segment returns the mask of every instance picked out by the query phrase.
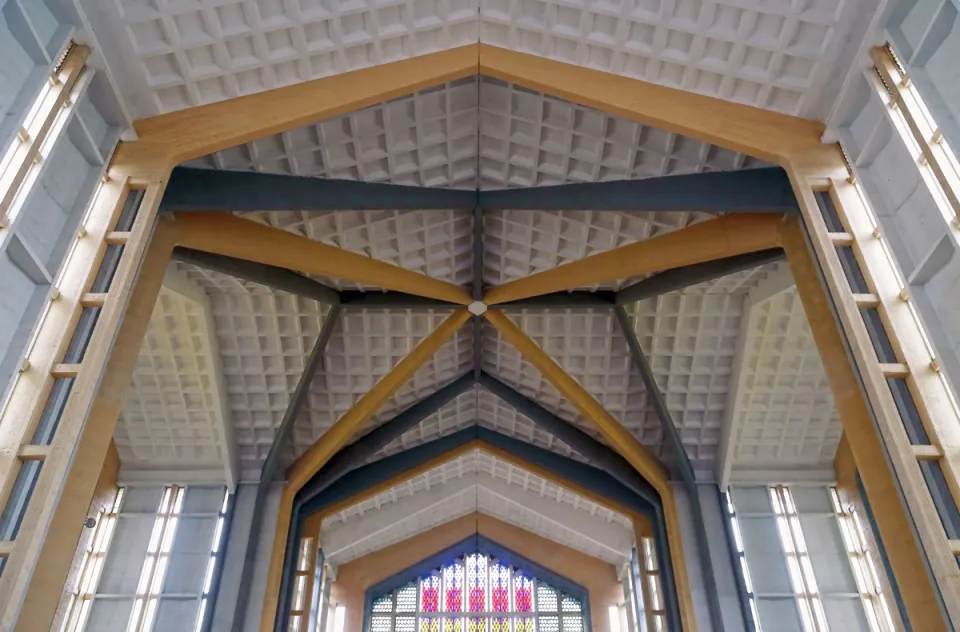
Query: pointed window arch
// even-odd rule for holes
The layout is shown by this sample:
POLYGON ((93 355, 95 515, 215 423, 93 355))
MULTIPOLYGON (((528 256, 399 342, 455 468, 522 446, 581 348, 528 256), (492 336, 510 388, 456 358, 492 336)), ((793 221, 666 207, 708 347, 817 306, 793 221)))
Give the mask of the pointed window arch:
POLYGON ((365 632, 558 632, 583 632, 589 625, 588 595, 585 589, 510 552, 481 537, 469 538, 472 547, 458 546, 436 555, 369 590, 365 632))

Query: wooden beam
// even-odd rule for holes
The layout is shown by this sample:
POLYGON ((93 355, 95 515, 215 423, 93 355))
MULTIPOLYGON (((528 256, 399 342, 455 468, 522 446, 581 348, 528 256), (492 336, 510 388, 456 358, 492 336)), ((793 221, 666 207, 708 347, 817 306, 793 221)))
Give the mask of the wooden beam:
MULTIPOLYGON (((938 597, 927 573, 926 561, 914 535, 912 521, 901 501, 901 491, 887 456, 887 448, 874 420, 871 407, 859 383, 857 370, 848 358, 844 337, 835 320, 830 298, 820 281, 817 261, 808 247, 802 225, 794 218, 783 225, 783 243, 802 303, 843 423, 844 431, 875 515, 879 533, 901 590, 910 622, 914 629, 932 630, 946 630, 938 597)), ((845 279, 836 259, 835 268, 830 273, 840 280, 845 279)))
POLYGON ((670 490, 663 464, 652 454, 582 386, 564 370, 507 316, 498 310, 488 310, 484 315, 506 340, 518 349, 524 358, 557 388, 558 392, 566 399, 592 424, 596 427, 612 447, 622 454, 661 495, 664 489, 670 490))
MULTIPOLYGON (((23 524, 50 524, 47 532, 21 533, 3 578, 7 585, 0 598, 2 621, 0 628, 15 630, 48 629, 54 617, 62 588, 69 572, 79 532, 101 473, 130 380, 177 235, 177 228, 172 222, 161 222, 155 228, 138 278, 136 262, 140 259, 135 251, 127 252, 110 287, 109 296, 84 359, 84 371, 75 383, 36 488, 23 524), (100 326, 114 319, 120 325, 116 341, 111 341, 112 330, 100 326), (87 373, 85 368, 104 365, 105 369, 99 382, 95 371, 87 373)), ((160 182, 148 189, 135 226, 135 242, 145 247, 164 183, 160 182)))
POLYGON ((684 629, 696 629, 691 608, 688 603, 691 594, 682 545, 682 537, 673 492, 662 464, 639 441, 572 377, 567 373, 508 317, 498 310, 488 310, 484 316, 561 394, 591 423, 597 428, 610 445, 624 456, 627 460, 659 493, 663 507, 668 539, 678 596, 681 601, 681 614, 684 629))
POLYGON ((477 45, 466 46, 296 84, 198 107, 194 107, 137 121, 134 126, 140 140, 140 157, 145 150, 161 151, 165 156, 166 163, 172 165, 356 110, 451 81, 477 74, 477 45))
POLYGON ((629 245, 604 252, 492 288, 483 301, 490 305, 556 292, 591 286, 612 281, 778 247, 780 240, 778 229, 783 220, 783 215, 768 215, 731 214, 629 245))
POLYGON ((824 127, 822 123, 662 86, 529 54, 481 44, 479 48, 479 73, 513 83, 658 128, 687 136, 775 163, 781 163, 797 154, 819 148, 824 127))
POLYGON ((451 283, 434 279, 369 257, 331 246, 276 228, 228 214, 196 212, 175 215, 181 236, 179 246, 324 277, 336 278, 365 286, 377 287, 464 305, 471 303, 470 294, 464 289, 451 283))

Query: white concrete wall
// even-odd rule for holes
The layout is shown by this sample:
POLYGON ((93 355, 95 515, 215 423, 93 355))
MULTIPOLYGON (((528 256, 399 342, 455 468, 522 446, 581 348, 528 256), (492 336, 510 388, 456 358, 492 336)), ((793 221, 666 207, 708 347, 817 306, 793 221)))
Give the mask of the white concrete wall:
MULTIPOLYGON (((726 632, 744 632, 745 628, 737 585, 736 577, 733 572, 727 539, 724 528, 717 487, 711 484, 698 485, 700 503, 708 539, 707 543, 719 593, 722 618, 726 632)), ((713 630, 706 594, 703 572, 691 507, 691 499, 681 483, 672 483, 679 514, 684 553, 689 576, 698 630, 705 632, 713 630)))
POLYGON ((255 558, 251 588, 245 604, 238 604, 238 593, 241 573, 245 563, 246 545, 249 539, 257 484, 240 484, 237 488, 231 528, 228 539, 222 577, 213 619, 211 632, 231 632, 235 630, 254 632, 259 629, 260 618, 265 592, 280 499, 282 492, 282 484, 278 483, 270 491, 264 512, 264 523, 259 536, 259 544, 255 558))
MULTIPOLYGON (((853 164, 871 204, 878 216, 884 234, 889 240, 902 273, 909 283, 923 321, 956 392, 960 390, 960 264, 958 233, 943 217, 898 131, 893 127, 883 99, 872 84, 869 70, 849 85, 837 123, 838 135, 853 164)), ((960 151, 960 76, 957 61, 960 57, 960 21, 957 0, 895 0, 885 33, 878 35, 878 41, 889 39, 906 65, 910 75, 954 151, 960 151)))

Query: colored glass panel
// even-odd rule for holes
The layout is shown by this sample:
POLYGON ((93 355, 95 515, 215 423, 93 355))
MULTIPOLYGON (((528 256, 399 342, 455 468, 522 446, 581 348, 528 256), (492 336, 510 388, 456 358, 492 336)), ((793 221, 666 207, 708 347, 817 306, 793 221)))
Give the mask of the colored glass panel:
POLYGON ((487 628, 487 620, 484 618, 475 617, 468 620, 468 632, 486 632, 487 628))
POLYGON ((432 575, 421 579, 421 603, 420 610, 424 612, 439 612, 439 606, 440 578, 436 575, 432 575))
POLYGON ((439 632, 440 628, 439 623, 439 618, 435 617, 430 617, 428 618, 424 618, 420 620, 419 632, 439 632))
POLYGON ((444 619, 444 626, 443 628, 444 632, 463 632, 463 620, 460 618, 448 618, 450 617, 444 619))
POLYGON ((533 601, 533 580, 519 572, 514 575, 514 604, 516 612, 531 612, 533 609, 532 605, 533 601))
POLYGON ((491 604, 493 612, 507 612, 510 610, 509 587, 510 572, 508 567, 495 562, 490 567, 491 604))
POLYGON ((399 589, 396 595, 396 612, 416 612, 417 608, 417 589, 414 584, 410 584, 399 589))
POLYGON ((468 608, 470 612, 485 612, 487 608, 486 599, 487 573, 487 565, 488 561, 486 556, 478 554, 474 554, 467 557, 467 584, 469 592, 468 595, 469 599, 468 608))
POLYGON ((556 590, 549 586, 542 584, 537 584, 537 608, 538 612, 557 612, 558 608, 558 598, 556 590))
POLYGON ((445 596, 445 611, 450 612, 463 612, 464 565, 458 560, 452 564, 445 566, 443 572, 443 577, 445 596))
POLYGON ((494 617, 491 621, 491 632, 510 632, 510 626, 508 618, 500 617, 494 617))
POLYGON ((516 619, 516 632, 534 632, 534 619, 529 617, 525 618, 520 618, 516 619))

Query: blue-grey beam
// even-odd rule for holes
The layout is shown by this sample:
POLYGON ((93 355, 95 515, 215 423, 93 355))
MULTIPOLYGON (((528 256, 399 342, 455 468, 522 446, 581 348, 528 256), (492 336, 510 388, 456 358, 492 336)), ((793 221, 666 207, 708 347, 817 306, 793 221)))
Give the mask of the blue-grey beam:
POLYGON ((653 275, 615 293, 614 302, 619 306, 689 287, 697 284, 715 280, 735 273, 784 260, 786 256, 782 248, 775 248, 718 259, 667 270, 653 275))
POLYGON ((409 407, 385 423, 379 426, 337 452, 312 479, 312 488, 316 493, 320 493, 348 472, 362 465, 388 444, 397 439, 461 394, 474 387, 476 383, 472 374, 466 374, 409 407))
POLYGON ((708 608, 713 629, 720 631, 725 629, 716 578, 710 553, 704 518, 694 471, 662 392, 657 384, 651 367, 644 353, 625 307, 619 306, 614 310, 627 342, 633 361, 640 373, 645 386, 648 406, 652 406, 660 422, 664 435, 672 448, 675 464, 680 473, 682 481, 690 499, 690 505, 697 542, 698 555, 703 572, 703 577, 707 595, 708 608))
POLYGON ((651 488, 644 478, 618 453, 577 427, 546 409, 539 404, 488 373, 482 372, 479 384, 521 414, 527 417, 536 425, 561 441, 580 454, 596 467, 601 469, 642 497, 650 497, 651 488))
POLYGON ((486 210, 549 210, 638 211, 726 213, 799 213, 799 207, 785 171, 778 167, 694 174, 641 179, 569 184, 484 191, 479 192, 479 205, 486 210))
POLYGON ((245 603, 249 595, 253 569, 264 519, 267 496, 280 468, 280 459, 288 445, 290 436, 309 393, 310 385, 322 364, 325 349, 340 319, 341 307, 333 305, 329 311, 295 388, 261 469, 261 473, 254 504, 249 536, 246 542, 245 556, 238 589, 238 603, 245 603))
POLYGON ((288 269, 212 253, 178 247, 173 250, 172 257, 176 260, 240 279, 314 300, 331 305, 338 305, 341 301, 340 294, 337 290, 288 269))
POLYGON ((320 211, 353 210, 426 210, 471 209, 477 207, 477 191, 434 188, 368 182, 259 173, 177 167, 173 171, 160 205, 160 210, 169 212, 210 211, 240 212, 249 211, 320 211))

